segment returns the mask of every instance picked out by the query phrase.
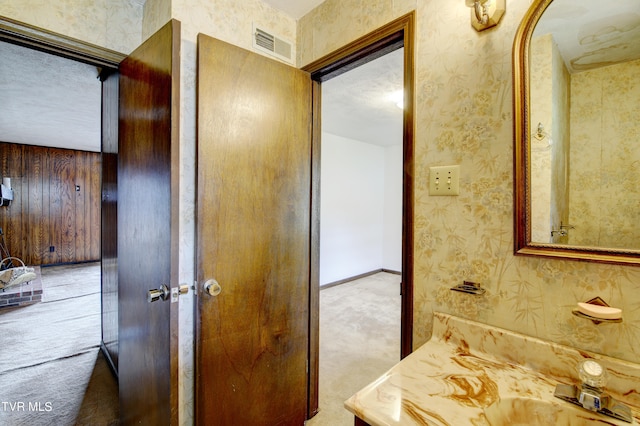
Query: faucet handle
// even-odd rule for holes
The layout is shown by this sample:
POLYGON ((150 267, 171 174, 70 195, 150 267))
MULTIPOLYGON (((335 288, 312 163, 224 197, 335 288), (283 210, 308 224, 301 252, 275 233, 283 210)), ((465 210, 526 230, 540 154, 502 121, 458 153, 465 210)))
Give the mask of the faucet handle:
POLYGON ((602 389, 605 385, 607 380, 607 376, 606 369, 598 362, 591 359, 582 361, 578 366, 579 368, 579 376, 583 383, 591 387, 598 389, 602 389))

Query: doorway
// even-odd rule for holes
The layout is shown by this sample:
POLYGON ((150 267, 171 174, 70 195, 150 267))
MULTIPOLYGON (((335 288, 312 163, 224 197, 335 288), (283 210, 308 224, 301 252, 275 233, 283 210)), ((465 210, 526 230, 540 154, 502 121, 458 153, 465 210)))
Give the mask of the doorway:
POLYGON ((402 266, 402 218, 403 80, 403 47, 322 83, 321 212, 320 267, 320 284, 321 288, 365 275, 383 271, 400 274, 402 266))
MULTIPOLYGON (((312 313, 319 313, 320 251, 320 191, 321 113, 322 83, 361 65, 403 48, 403 78, 404 106, 402 122, 402 209, 401 310, 401 332, 400 357, 403 358, 412 352, 413 318, 413 232, 414 166, 414 42, 414 13, 410 13, 302 68, 311 74, 314 85, 313 107, 314 111, 312 164, 313 177, 312 184, 312 251, 310 303, 312 313)), ((310 358, 309 417, 318 412, 319 355, 319 317, 312 314, 310 324, 310 358)))
POLYGON ((308 424, 350 424, 352 417, 343 407, 343 401, 399 361, 401 305, 402 231, 403 68, 404 48, 400 48, 322 83, 321 205, 320 270, 320 355, 319 412, 308 424))
MULTIPOLYGON (((12 177, 12 186, 21 188, 14 193, 15 209, 19 203, 30 204, 29 212, 22 215, 25 222, 18 227, 8 226, 4 231, 14 234, 27 230, 33 231, 20 244, 21 255, 30 264, 62 265, 45 269, 38 281, 45 277, 49 284, 54 270, 64 275, 67 270, 74 285, 49 285, 55 291, 49 298, 29 308, 40 308, 81 300, 80 307, 92 311, 92 321, 81 321, 85 329, 98 325, 96 330, 87 330, 91 338, 100 340, 100 323, 105 311, 99 307, 106 305, 99 280, 110 277, 102 271, 106 262, 99 262, 105 253, 104 243, 116 236, 104 232, 104 210, 101 206, 101 188, 105 174, 101 150, 104 129, 114 130, 103 122, 105 117, 104 89, 98 77, 117 70, 123 55, 9 20, 0 19, 0 41, 3 47, 17 55, 19 60, 31 58, 30 69, 16 74, 34 74, 31 86, 16 92, 15 87, 9 88, 10 100, 32 91, 34 96, 30 102, 42 103, 48 99, 43 88, 35 83, 43 83, 57 89, 51 98, 64 98, 76 110, 50 106, 37 113, 21 111, 22 116, 30 114, 29 132, 24 140, 12 132, 2 132, 11 146, 12 170, 16 170, 17 161, 28 162, 30 173, 12 177), (79 270, 92 270, 91 278, 80 278, 79 270), (78 290, 72 287, 89 280, 91 285, 78 290), (92 303, 85 303, 83 298, 90 298, 92 303), (50 123, 43 127, 37 121, 50 123), (58 127, 53 126, 52 122, 60 123, 58 127), (73 145, 63 145, 73 140, 73 145), (91 105, 86 104, 89 97, 91 105)), ((83 344, 80 337, 75 338, 77 345, 66 344, 65 351, 75 351, 75 347, 84 348, 83 357, 90 357, 95 349, 85 347, 95 342, 83 344)), ((68 309, 50 324, 62 323, 61 317, 78 315, 75 311, 68 309)), ((99 354, 101 364, 108 373, 107 361, 99 354)), ((89 358, 87 366, 90 374, 93 367, 89 358)), ((61 357, 77 360, 75 356, 71 358, 63 353, 61 357)), ((66 340, 62 338, 55 344, 63 344, 66 340)), ((117 324, 117 313, 111 315, 117 324)), ((48 353, 52 353, 51 347, 45 346, 48 353)))
POLYGON ((101 115, 101 136, 103 156, 102 184, 102 220, 101 224, 102 258, 102 311, 103 353, 113 361, 112 348, 116 351, 116 362, 111 362, 119 377, 120 410, 122 423, 137 422, 144 418, 147 423, 178 419, 177 301, 180 294, 177 269, 178 205, 179 200, 177 164, 179 160, 179 73, 180 21, 171 20, 128 55, 0 17, 0 40, 49 53, 96 67, 102 82, 101 115), (119 364, 117 358, 128 360, 119 364))

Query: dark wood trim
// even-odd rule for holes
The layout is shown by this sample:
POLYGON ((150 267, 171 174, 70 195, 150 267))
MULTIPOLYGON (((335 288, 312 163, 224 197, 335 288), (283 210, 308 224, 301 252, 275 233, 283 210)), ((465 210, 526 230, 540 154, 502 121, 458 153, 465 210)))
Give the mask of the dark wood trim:
POLYGON ((403 180, 403 228, 402 283, 401 288, 402 296, 401 330, 401 359, 413 352, 413 334, 414 272, 414 205, 415 169, 415 84, 414 46, 415 34, 415 17, 412 13, 407 15, 403 24, 404 48, 404 80, 405 100, 403 148, 404 167, 403 180))
POLYGON ((320 286, 320 290, 324 290, 333 287, 346 283, 359 279, 374 275, 382 272, 389 273, 397 275, 402 275, 401 271, 394 271, 382 268, 374 270, 347 278, 339 280, 329 283, 320 286))
MULTIPOLYGON (((414 222, 414 167, 415 103, 414 58, 415 12, 411 12, 335 51, 301 68, 310 73, 313 79, 318 82, 326 81, 333 76, 339 75, 341 69, 348 70, 400 47, 404 47, 404 89, 406 106, 404 112, 403 137, 403 200, 402 275, 401 354, 402 359, 413 351, 413 322, 414 222)), ((321 144, 319 132, 314 130, 314 146, 321 144)), ((314 238, 311 244, 319 246, 319 238, 314 238)), ((311 297, 320 297, 312 292, 311 297)), ((313 179, 320 179, 319 173, 313 179)), ((311 160, 319 162, 319 157, 311 160)), ((319 126, 319 121, 313 124, 319 126)))
POLYGON ((370 426, 370 424, 368 423, 356 416, 354 416, 354 426, 370 426))
POLYGON ((310 263, 309 312, 309 351, 308 394, 307 417, 311 418, 319 412, 319 351, 320 347, 319 336, 319 303, 320 247, 316 242, 320 239, 320 163, 321 152, 320 147, 321 121, 321 96, 320 83, 312 80, 312 111, 311 176, 311 190, 310 227, 311 231, 310 252, 311 259, 310 263))
POLYGON ((119 63, 127 56, 121 53, 76 39, 59 34, 40 28, 13 20, 0 15, 0 40, 74 60, 88 64, 117 70, 119 63))
POLYGON ((348 54, 334 62, 330 62, 330 58, 326 56, 308 65, 308 68, 317 69, 312 74, 312 79, 315 81, 323 82, 331 79, 398 49, 402 47, 404 42, 402 31, 397 31, 385 36, 372 42, 356 52, 352 52, 351 45, 346 46, 333 53, 337 55, 348 54))

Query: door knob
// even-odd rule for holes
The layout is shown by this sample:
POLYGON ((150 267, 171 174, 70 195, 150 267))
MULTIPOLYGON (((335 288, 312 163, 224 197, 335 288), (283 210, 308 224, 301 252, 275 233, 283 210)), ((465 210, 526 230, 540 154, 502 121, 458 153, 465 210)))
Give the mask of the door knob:
POLYGON ((163 284, 157 289, 153 289, 148 291, 148 295, 147 299, 149 303, 162 299, 163 301, 168 299, 170 295, 170 291, 167 285, 163 284))
POLYGON ((216 296, 220 294, 222 290, 222 289, 219 283, 214 279, 208 279, 204 284, 204 291, 211 296, 216 296))

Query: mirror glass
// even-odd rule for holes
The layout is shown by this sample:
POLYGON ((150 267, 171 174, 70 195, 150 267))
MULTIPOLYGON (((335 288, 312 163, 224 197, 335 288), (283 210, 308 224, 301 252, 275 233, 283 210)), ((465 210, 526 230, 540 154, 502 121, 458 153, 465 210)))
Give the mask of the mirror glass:
POLYGON ((514 92, 516 111, 516 155, 522 155, 519 163, 525 171, 519 179, 516 175, 516 201, 524 204, 516 210, 516 233, 521 233, 516 249, 538 245, 551 250, 556 248, 571 253, 623 252, 640 256, 640 123, 640 3, 636 0, 541 0, 534 1, 519 30, 514 45, 514 92))

